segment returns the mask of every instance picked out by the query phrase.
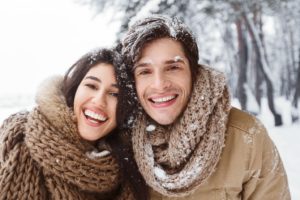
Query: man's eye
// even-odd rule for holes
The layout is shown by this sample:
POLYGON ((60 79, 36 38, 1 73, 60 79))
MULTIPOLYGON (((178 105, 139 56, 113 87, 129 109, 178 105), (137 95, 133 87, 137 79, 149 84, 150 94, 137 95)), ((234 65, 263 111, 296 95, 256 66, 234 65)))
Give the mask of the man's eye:
POLYGON ((177 65, 172 65, 170 66, 169 66, 167 70, 171 71, 174 70, 178 70, 179 68, 179 66, 177 65))
POLYGON ((96 90, 97 88, 97 86, 96 85, 87 83, 86 85, 85 83, 85 86, 93 90, 96 90))
POLYGON ((145 75, 150 74, 150 71, 148 70, 144 70, 140 71, 136 74, 139 75, 145 75))

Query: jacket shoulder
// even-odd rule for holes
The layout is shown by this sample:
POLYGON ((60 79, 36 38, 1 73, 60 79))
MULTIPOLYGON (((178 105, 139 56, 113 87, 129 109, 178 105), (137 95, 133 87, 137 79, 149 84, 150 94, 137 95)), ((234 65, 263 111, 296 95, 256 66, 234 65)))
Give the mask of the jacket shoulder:
POLYGON ((242 131, 246 132, 251 133, 255 130, 263 130, 265 129, 263 125, 259 119, 249 113, 248 113, 237 108, 233 107, 234 108, 231 108, 230 112, 227 126, 239 129, 242 131))

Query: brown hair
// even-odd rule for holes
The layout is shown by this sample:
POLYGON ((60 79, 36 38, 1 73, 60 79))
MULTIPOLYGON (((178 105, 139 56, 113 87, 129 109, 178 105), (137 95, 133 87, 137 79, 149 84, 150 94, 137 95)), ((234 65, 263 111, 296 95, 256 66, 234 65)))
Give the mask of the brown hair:
POLYGON ((198 52, 198 47, 196 41, 191 32, 181 21, 176 18, 171 18, 167 16, 159 15, 153 15, 140 20, 135 23, 130 27, 123 40, 122 45, 123 45, 122 52, 127 61, 129 68, 130 72, 133 66, 137 62, 141 55, 140 55, 143 48, 146 44, 157 39, 164 38, 171 38, 177 41, 181 44, 184 51, 185 55, 188 59, 190 64, 192 75, 192 81, 194 81, 197 74, 198 62, 199 57, 198 52))
POLYGON ((113 65, 116 71, 116 65, 117 67, 120 63, 120 56, 115 52, 111 50, 107 49, 99 49, 90 52, 81 57, 77 62, 72 65, 66 73, 64 77, 64 81, 62 90, 64 95, 66 99, 67 104, 69 107, 73 107, 74 100, 75 94, 80 83, 84 77, 88 72, 91 68, 100 63, 104 63, 113 65))
MULTIPOLYGON (((121 134, 124 130, 121 130, 122 125, 128 115, 125 115, 128 102, 126 98, 121 98, 124 96, 119 94, 118 99, 116 118, 117 116, 117 128, 105 137, 112 149, 112 153, 119 163, 122 180, 123 183, 129 182, 130 189, 131 188, 136 199, 148 199, 147 187, 143 178, 139 172, 137 166, 133 157, 133 153, 128 142, 131 137, 127 134, 121 134)), ((101 63, 109 64, 113 65, 115 71, 117 82, 119 89, 119 93, 126 94, 125 88, 121 87, 125 82, 124 72, 120 70, 124 64, 120 53, 114 49, 107 49, 103 48, 89 52, 80 58, 77 62, 73 64, 65 74, 62 89, 67 105, 72 108, 73 107, 75 95, 78 87, 82 80, 91 68, 101 63)))

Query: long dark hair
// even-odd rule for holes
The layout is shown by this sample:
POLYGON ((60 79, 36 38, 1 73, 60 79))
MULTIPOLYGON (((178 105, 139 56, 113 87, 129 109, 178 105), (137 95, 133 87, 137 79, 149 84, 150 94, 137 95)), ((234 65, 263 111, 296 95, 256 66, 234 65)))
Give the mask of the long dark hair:
POLYGON ((93 67, 100 63, 110 64, 113 65, 115 70, 117 69, 116 66, 119 65, 120 60, 120 56, 115 52, 113 50, 102 48, 104 49, 97 49, 90 52, 89 52, 83 56, 75 63, 69 68, 64 77, 64 81, 62 89, 64 95, 66 99, 67 104, 69 107, 73 107, 74 100, 77 89, 79 85, 84 77, 92 67, 93 67))
MULTIPOLYGON (((117 159, 120 167, 120 175, 124 184, 128 183, 132 191, 136 200, 148 199, 147 187, 143 178, 139 172, 136 163, 134 159, 130 141, 130 135, 124 129, 124 121, 126 121, 126 108, 129 101, 123 95, 119 95, 117 107, 117 128, 105 137, 105 139, 111 147, 113 156, 117 159)), ((125 88, 121 86, 126 83, 126 77, 124 77, 124 72, 120 70, 124 64, 120 53, 114 49, 108 49, 104 48, 91 51, 80 58, 77 62, 73 64, 65 74, 62 89, 67 105, 71 108, 73 107, 75 95, 78 87, 82 80, 91 68, 101 63, 110 64, 114 67, 120 94, 126 94, 125 88)))

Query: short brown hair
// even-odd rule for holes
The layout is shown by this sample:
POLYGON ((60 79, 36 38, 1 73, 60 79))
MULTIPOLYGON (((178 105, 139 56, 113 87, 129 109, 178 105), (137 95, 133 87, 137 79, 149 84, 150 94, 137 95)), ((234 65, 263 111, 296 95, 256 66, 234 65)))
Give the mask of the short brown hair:
POLYGON ((178 42, 182 45, 185 55, 188 59, 190 64, 192 75, 192 80, 194 80, 197 73, 199 55, 198 54, 198 48, 196 40, 191 32, 181 21, 176 18, 171 18, 167 16, 159 15, 153 15, 140 20, 135 23, 130 27, 128 32, 126 33, 122 43, 122 52, 131 71, 134 64, 137 62, 140 57, 141 52, 146 43, 162 38, 171 38, 178 42))

